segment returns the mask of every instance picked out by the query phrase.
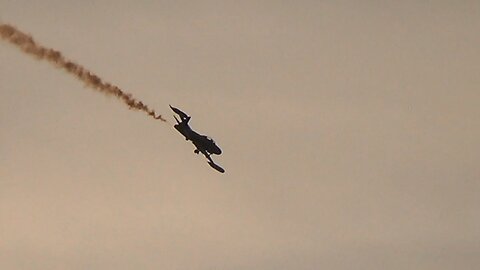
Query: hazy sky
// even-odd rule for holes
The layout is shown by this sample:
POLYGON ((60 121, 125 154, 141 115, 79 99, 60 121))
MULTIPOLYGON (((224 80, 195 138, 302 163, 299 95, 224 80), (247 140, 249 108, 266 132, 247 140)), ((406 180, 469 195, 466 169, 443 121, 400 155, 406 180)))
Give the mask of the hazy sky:
POLYGON ((63 0, 27 1, 0 0, 0 20, 33 35, 40 44, 60 50, 64 55, 135 96, 172 121, 171 103, 192 115, 191 126, 215 139, 224 152, 214 159, 227 170, 224 175, 214 171, 170 125, 155 120, 85 86, 75 78, 44 61, 38 61, 0 39, 0 269, 233 269, 480 269, 480 1, 70 1, 63 0))

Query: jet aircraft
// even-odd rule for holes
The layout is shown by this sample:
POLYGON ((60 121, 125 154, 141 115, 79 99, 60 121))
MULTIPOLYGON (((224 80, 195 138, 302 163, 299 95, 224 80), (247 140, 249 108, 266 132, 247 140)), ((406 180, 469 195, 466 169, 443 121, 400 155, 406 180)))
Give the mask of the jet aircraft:
POLYGON ((180 122, 174 114, 174 117, 177 123, 173 127, 178 131, 184 136, 186 140, 192 142, 196 148, 193 153, 199 154, 200 152, 207 158, 209 166, 220 172, 224 174, 225 170, 214 162, 211 157, 212 154, 220 155, 222 152, 221 150, 210 137, 200 134, 191 129, 188 123, 191 117, 182 111, 177 108, 173 107, 169 105, 173 112, 175 112, 180 118, 180 122))

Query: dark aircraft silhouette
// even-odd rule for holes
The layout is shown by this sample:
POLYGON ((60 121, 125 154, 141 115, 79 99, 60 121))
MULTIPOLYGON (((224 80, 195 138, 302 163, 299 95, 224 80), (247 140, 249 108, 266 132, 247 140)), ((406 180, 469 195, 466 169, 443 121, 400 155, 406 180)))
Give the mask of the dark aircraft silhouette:
POLYGON ((208 163, 211 167, 220 172, 224 174, 225 170, 217 164, 216 165, 210 156, 213 154, 219 155, 222 153, 221 149, 217 146, 213 140, 207 136, 198 133, 191 129, 188 123, 191 117, 182 111, 176 108, 169 105, 172 110, 180 117, 180 121, 174 116, 177 123, 173 127, 182 134, 185 138, 188 142, 188 140, 192 142, 196 148, 193 153, 199 154, 200 152, 208 159, 208 163))

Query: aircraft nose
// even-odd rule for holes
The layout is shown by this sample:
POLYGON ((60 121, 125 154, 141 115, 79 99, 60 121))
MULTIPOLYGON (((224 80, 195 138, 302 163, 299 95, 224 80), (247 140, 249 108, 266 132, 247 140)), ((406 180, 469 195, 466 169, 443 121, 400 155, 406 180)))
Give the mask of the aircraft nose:
POLYGON ((219 155, 223 152, 222 151, 219 147, 215 145, 214 150, 214 152, 212 153, 219 155))

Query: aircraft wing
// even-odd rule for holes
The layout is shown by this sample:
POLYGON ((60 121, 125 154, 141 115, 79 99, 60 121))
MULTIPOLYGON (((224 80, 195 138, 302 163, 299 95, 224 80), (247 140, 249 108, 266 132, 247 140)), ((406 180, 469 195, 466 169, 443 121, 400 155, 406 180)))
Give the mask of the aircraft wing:
POLYGON ((221 173, 225 173, 225 170, 217 164, 211 159, 211 157, 206 155, 206 157, 208 160, 208 164, 214 169, 221 173))
POLYGON ((209 165, 214 169, 221 173, 225 173, 225 170, 217 164, 216 164, 213 162, 208 162, 209 165))

